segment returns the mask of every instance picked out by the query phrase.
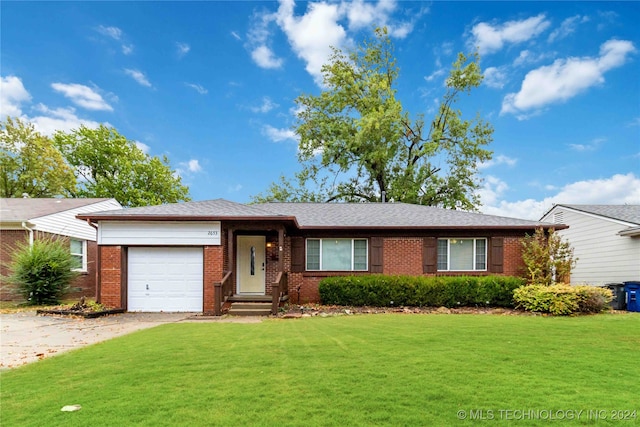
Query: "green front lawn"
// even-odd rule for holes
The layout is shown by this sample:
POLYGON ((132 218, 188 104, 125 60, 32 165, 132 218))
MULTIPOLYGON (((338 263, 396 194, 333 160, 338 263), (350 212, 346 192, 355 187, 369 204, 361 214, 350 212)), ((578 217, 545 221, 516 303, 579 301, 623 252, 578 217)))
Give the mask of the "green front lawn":
POLYGON ((626 423, 611 419, 617 410, 640 411, 640 392, 638 358, 640 351, 640 314, 618 314, 559 318, 545 317, 481 315, 370 315, 292 320, 269 320, 257 324, 189 323, 169 324, 136 333, 19 368, 1 373, 1 424, 8 426, 111 426, 130 425, 243 426, 248 425, 281 426, 376 425, 435 426, 491 424, 514 425, 596 425, 630 426, 640 424, 640 414, 626 423), (73 404, 83 405, 79 412, 60 412, 61 407, 73 404))

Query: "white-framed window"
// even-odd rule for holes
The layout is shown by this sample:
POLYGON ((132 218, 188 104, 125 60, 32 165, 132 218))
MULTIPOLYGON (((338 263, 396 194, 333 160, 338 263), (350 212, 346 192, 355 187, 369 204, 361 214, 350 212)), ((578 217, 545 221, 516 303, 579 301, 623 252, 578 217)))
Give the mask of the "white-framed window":
POLYGON ((447 239, 438 239, 437 254, 437 271, 487 271, 487 238, 449 238, 447 239))
POLYGON ((313 271, 368 271, 368 243, 367 239, 358 239, 331 238, 327 239, 306 239, 306 270, 313 271))
POLYGON ((87 271, 87 244, 86 240, 70 239, 70 252, 73 259, 73 270, 80 271, 87 271))

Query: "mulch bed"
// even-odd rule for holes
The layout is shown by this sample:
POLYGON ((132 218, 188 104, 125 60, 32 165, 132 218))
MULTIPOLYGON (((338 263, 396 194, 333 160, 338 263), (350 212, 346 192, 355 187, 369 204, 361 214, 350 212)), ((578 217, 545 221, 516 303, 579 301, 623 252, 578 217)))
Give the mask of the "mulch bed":
POLYGON ((113 309, 97 311, 87 311, 64 309, 51 309, 47 310, 37 310, 35 314, 42 315, 56 315, 73 316, 85 318, 95 318, 115 314, 120 314, 125 312, 125 309, 113 309))
POLYGON ((127 310, 120 308, 114 309, 94 304, 87 304, 83 296, 79 302, 70 306, 60 306, 49 309, 40 309, 36 311, 36 314, 41 315, 57 315, 81 317, 86 319, 91 318, 96 318, 108 315, 124 313, 127 310))
POLYGON ((288 305, 284 310, 279 313, 279 317, 288 318, 322 316, 354 315, 365 314, 383 314, 390 313, 413 314, 480 314, 503 315, 517 315, 534 316, 539 314, 509 308, 495 307, 461 307, 457 308, 437 307, 372 307, 364 306, 360 307, 328 305, 307 304, 305 305, 288 305))

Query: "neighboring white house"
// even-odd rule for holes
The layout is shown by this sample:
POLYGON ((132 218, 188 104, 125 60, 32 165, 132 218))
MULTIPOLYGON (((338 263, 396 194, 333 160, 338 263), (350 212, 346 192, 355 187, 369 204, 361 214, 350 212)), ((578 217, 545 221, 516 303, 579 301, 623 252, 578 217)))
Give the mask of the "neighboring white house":
POLYGON ((4 279, 9 273, 9 264, 16 250, 24 243, 33 244, 34 240, 49 236, 57 236, 68 240, 70 251, 74 258, 80 277, 76 280, 74 288, 76 294, 80 292, 86 296, 94 296, 96 280, 97 230, 87 222, 76 218, 78 214, 123 208, 115 199, 101 198, 74 199, 52 198, 0 198, 0 300, 14 299, 14 297, 4 279))
POLYGON ((584 284, 599 285, 629 281, 640 281, 640 205, 591 205, 557 204, 542 217, 540 221, 567 224, 570 228, 558 231, 559 235, 570 243, 574 250, 574 256, 578 258, 576 266, 571 275, 571 284, 584 284))

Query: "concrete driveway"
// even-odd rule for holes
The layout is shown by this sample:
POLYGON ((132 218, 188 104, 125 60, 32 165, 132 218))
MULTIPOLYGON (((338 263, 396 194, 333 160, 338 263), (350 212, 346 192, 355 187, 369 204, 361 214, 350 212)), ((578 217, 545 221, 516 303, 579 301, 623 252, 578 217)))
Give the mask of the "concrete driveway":
POLYGON ((170 323, 186 320, 195 313, 126 313, 93 319, 86 319, 52 316, 39 316, 33 311, 8 314, 0 314, 0 368, 5 369, 19 366, 71 350, 133 332, 138 330, 150 328, 165 323, 170 323))

